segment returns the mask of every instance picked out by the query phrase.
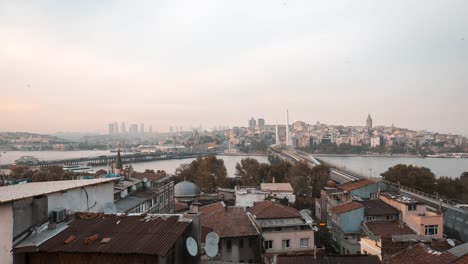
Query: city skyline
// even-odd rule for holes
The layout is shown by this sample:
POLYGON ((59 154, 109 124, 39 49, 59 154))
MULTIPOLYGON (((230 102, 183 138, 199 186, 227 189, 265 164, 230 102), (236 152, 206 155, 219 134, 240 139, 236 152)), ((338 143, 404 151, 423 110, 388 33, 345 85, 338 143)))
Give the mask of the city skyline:
POLYGON ((225 3, 214 1, 203 3, 146 1, 131 5, 124 2, 38 2, 0 1, 0 70, 1 93, 0 118, 3 131, 25 131, 47 133, 66 131, 106 133, 105 125, 115 119, 153 125, 154 131, 163 131, 174 125, 211 127, 216 126, 244 126, 246 118, 259 115, 270 123, 285 123, 283 112, 290 109, 291 119, 314 123, 318 121, 328 124, 361 125, 366 114, 371 112, 377 126, 394 124, 402 127, 468 135, 468 123, 464 122, 468 114, 464 99, 468 98, 468 19, 464 12, 468 7, 467 1, 450 0, 441 2, 425 0, 423 9, 420 2, 394 1, 387 3, 338 1, 334 3, 269 1, 225 3))

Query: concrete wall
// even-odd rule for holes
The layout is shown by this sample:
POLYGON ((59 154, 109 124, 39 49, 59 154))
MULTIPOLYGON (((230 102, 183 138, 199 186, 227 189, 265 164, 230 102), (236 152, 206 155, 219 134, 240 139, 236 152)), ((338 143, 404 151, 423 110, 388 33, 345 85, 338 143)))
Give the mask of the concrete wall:
POLYGON ((420 235, 425 235, 425 225, 438 225, 438 233, 435 237, 443 237, 443 215, 434 213, 426 210, 426 205, 422 204, 417 204, 416 210, 412 211, 408 211, 408 205, 381 195, 380 199, 390 205, 398 209, 401 213, 401 217, 402 221, 406 223, 410 227, 420 235))
POLYGON ((378 189, 378 184, 376 183, 374 184, 370 184, 366 186, 353 190, 350 192, 352 196, 353 195, 358 196, 364 199, 366 199, 370 198, 370 194, 373 193, 377 193, 378 189))
POLYGON ((249 237, 243 237, 239 238, 221 238, 219 243, 221 243, 220 252, 222 261, 231 262, 238 262, 242 261, 246 263, 250 260, 255 261, 255 252, 258 247, 259 246, 254 243, 258 243, 258 239, 253 239, 252 238, 253 242, 250 248, 249 246, 249 237), (227 244, 229 239, 231 242, 231 250, 228 250, 227 244), (240 248, 240 240, 243 240, 243 246, 244 247, 240 248))
POLYGON ((284 231, 270 232, 263 232, 262 236, 264 241, 269 240, 273 241, 273 247, 265 251, 267 253, 274 253, 289 252, 309 250, 314 248, 314 230, 296 230, 294 231, 288 231, 282 232, 284 231), (308 247, 301 247, 300 242, 300 238, 309 238, 309 243, 308 247), (282 240, 287 240, 290 239, 290 247, 285 249, 282 248, 282 240))
POLYGON ((380 239, 376 240, 372 239, 369 237, 361 237, 360 242, 361 250, 361 254, 366 255, 364 254, 373 255, 377 255, 382 262, 381 245, 381 241, 380 239))
POLYGON ((72 189, 67 191, 54 193, 48 195, 48 206, 49 214, 54 210, 62 208, 76 212, 85 212, 89 206, 89 212, 103 212, 105 204, 114 202, 113 198, 113 194, 114 190, 113 188, 114 182, 109 182, 107 183, 100 184, 93 186, 85 186, 87 187, 72 189), (88 198, 87 200, 86 193, 88 193, 88 198), (87 191, 85 192, 83 188, 87 191))
POLYGON ((0 226, 0 263, 8 264, 13 262, 13 256, 10 252, 12 248, 13 228, 13 214, 12 203, 7 203, 3 204, 0 204, 0 217, 1 221, 0 226))
POLYGON ((364 220, 364 208, 360 208, 344 213, 337 216, 338 220, 338 224, 343 233, 359 233, 361 225, 364 220))

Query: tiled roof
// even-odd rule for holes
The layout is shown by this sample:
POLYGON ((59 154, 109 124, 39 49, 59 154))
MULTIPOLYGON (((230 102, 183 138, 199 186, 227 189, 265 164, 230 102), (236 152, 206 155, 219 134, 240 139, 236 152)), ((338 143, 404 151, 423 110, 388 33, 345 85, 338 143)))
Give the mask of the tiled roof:
POLYGON ((464 255, 466 256, 461 257, 458 259, 452 262, 452 263, 457 264, 468 264, 468 255, 464 255))
POLYGON ((365 207, 361 203, 355 202, 350 202, 348 203, 342 204, 334 207, 331 209, 333 213, 338 215, 341 214, 365 207))
POLYGON ((361 179, 361 180, 349 182, 342 184, 338 186, 337 187, 342 190, 346 191, 350 191, 361 188, 368 185, 375 183, 375 181, 368 179, 361 179))
POLYGON ((288 206, 273 202, 269 201, 264 201, 260 202, 255 202, 253 207, 249 208, 249 212, 253 214, 257 219, 264 219, 285 218, 294 218, 301 217, 300 212, 294 208, 288 206))
POLYGON ((6 186, 0 187, 0 203, 23 199, 41 195, 45 195, 58 192, 93 185, 97 185, 113 181, 116 179, 108 178, 100 178, 98 179, 76 180, 53 181, 45 182, 36 182, 6 186))
POLYGON ((427 246, 422 243, 419 243, 414 246, 394 255, 388 259, 385 263, 394 264, 428 264, 426 263, 435 264, 440 264, 451 263, 456 260, 456 257, 449 253, 436 251, 427 246))
POLYGON ((458 257, 460 257, 468 254, 468 243, 464 243, 464 244, 459 245, 448 250, 448 252, 458 257))
POLYGON ((168 176, 160 173, 159 174, 155 173, 149 173, 133 172, 131 175, 131 177, 142 180, 145 178, 150 181, 153 181, 158 180, 162 178, 168 176))
POLYGON ((362 203, 364 207, 364 212, 366 216, 370 216, 389 215, 394 215, 399 214, 399 211, 395 208, 389 205, 383 201, 379 199, 373 199, 369 200, 365 200, 359 203, 362 203))
POLYGON ((338 256, 316 257, 313 255, 281 255, 277 257, 277 264, 327 264, 331 263, 348 264, 379 264, 381 263, 380 259, 376 256, 358 255, 338 256))
POLYGON ((70 226, 58 234, 41 244, 30 252, 45 252, 49 253, 64 252, 70 253, 137 254, 154 255, 165 256, 169 254, 175 243, 178 239, 182 237, 185 231, 190 225, 189 221, 180 221, 178 216, 147 215, 145 216, 124 216, 95 214, 95 218, 87 216, 88 219, 77 219, 70 224, 70 226), (102 240, 106 238, 110 238, 107 243, 102 240))
POLYGON ((400 225, 399 221, 390 221, 388 222, 385 221, 381 222, 367 222, 363 224, 371 231, 373 235, 379 236, 394 235, 415 234, 416 234, 414 231, 405 224, 402 224, 400 229, 400 225))
POLYGON ((239 207, 225 207, 222 202, 217 203, 206 206, 200 208, 201 218, 201 223, 202 227, 207 228, 213 229, 220 237, 234 237, 251 236, 258 235, 258 233, 252 222, 243 208, 239 207))

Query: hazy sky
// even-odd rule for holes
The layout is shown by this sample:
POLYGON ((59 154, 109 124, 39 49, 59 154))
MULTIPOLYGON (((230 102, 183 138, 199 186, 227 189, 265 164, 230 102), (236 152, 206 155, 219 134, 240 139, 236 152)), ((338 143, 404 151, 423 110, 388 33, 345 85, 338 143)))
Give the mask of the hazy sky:
POLYGON ((35 132, 80 131, 105 132, 110 121, 152 124, 154 130, 165 131, 172 125, 188 127, 202 125, 209 128, 215 125, 246 125, 250 117, 264 117, 267 123, 285 122, 285 111, 289 108, 291 120, 332 124, 363 125, 369 112, 374 117, 374 124, 391 125, 445 132, 468 134, 468 0, 406 0, 292 1, 288 0, 184 1, 115 1, 40 1, 0 0, 0 131, 31 131, 35 132))

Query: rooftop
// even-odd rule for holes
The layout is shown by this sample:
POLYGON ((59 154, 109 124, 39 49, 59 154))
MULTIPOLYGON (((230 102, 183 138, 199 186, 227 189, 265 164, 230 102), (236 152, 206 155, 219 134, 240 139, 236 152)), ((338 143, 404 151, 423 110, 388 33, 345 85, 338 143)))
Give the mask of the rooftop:
POLYGON ((450 263, 457 259, 456 257, 449 253, 436 251, 427 246, 422 243, 419 243, 409 248, 390 257, 386 263, 393 264, 425 264, 429 263, 434 264, 441 264, 450 263))
POLYGON ((381 193, 381 195, 389 199, 391 199, 397 201, 401 203, 408 204, 418 204, 422 203, 413 198, 403 195, 397 193, 389 192, 385 192, 381 193))
POLYGON ((149 173, 133 172, 131 175, 132 178, 135 178, 140 180, 144 180, 145 178, 150 181, 153 181, 161 179, 169 175, 160 174, 154 173, 149 173))
POLYGON ((364 212, 366 216, 391 215, 394 215, 399 214, 399 211, 395 208, 389 205, 383 201, 379 199, 372 199, 370 200, 364 200, 360 202, 364 207, 364 212))
POLYGON ((370 232, 374 235, 378 236, 397 235, 416 234, 414 231, 405 224, 398 221, 384 221, 382 222, 365 222, 364 224, 370 232))
POLYGON ((341 214, 365 207, 361 203, 355 202, 348 202, 350 203, 345 203, 334 207, 331 209, 333 213, 338 215, 341 214))
POLYGON ((376 183, 375 181, 368 179, 362 179, 360 180, 354 181, 345 183, 338 186, 337 187, 342 190, 346 191, 350 191, 361 188, 368 185, 376 183))
POLYGON ((213 230, 221 237, 231 237, 254 236, 258 235, 258 233, 252 222, 243 208, 239 207, 226 207, 223 202, 219 202, 214 204, 208 205, 200 208, 202 226, 213 230))
POLYGON ((335 256, 316 257, 313 255, 281 255, 277 257, 277 264, 327 264, 331 263, 348 264, 377 264, 381 263, 380 259, 376 256, 359 255, 335 256))
POLYGON ((268 192, 290 192, 292 193, 294 191, 290 183, 261 183, 260 189, 263 191, 268 192))
POLYGON ((54 181, 44 182, 36 182, 6 186, 0 187, 0 203, 3 203, 27 198, 59 192, 82 187, 110 182, 114 181, 116 179, 108 178, 101 178, 97 179, 77 180, 54 181))
POLYGON ((190 224, 190 220, 180 219, 179 215, 140 215, 130 216, 114 215, 92 214, 83 214, 82 218, 79 218, 74 221, 64 230, 36 247, 15 248, 15 252, 38 252, 55 253, 59 252, 76 253, 130 254, 137 254, 167 256, 171 251, 176 241, 183 236, 183 234, 190 224))
POLYGON ((249 212, 254 215, 256 219, 264 219, 285 218, 300 218, 301 214, 294 208, 288 206, 273 202, 269 201, 262 201, 260 202, 255 202, 253 207, 249 208, 249 212))

